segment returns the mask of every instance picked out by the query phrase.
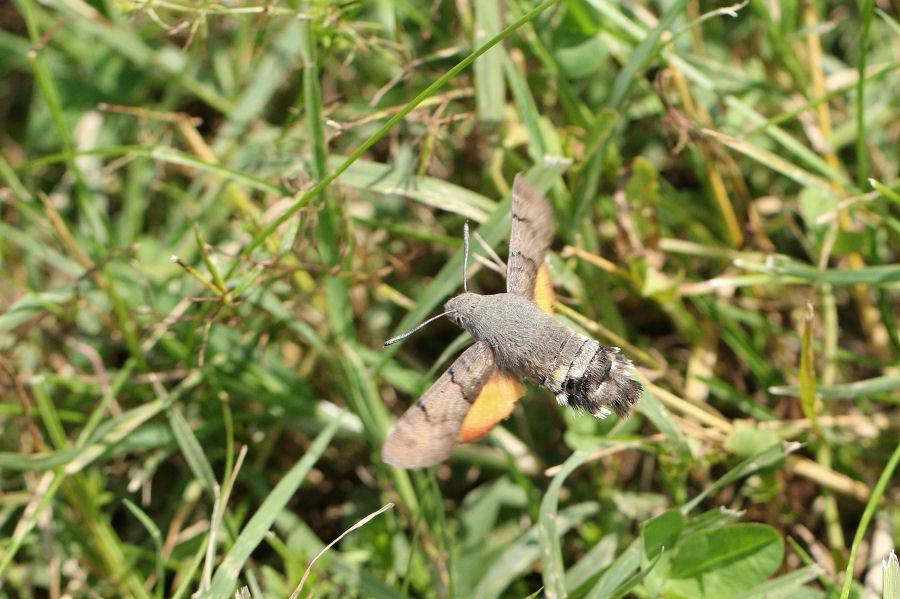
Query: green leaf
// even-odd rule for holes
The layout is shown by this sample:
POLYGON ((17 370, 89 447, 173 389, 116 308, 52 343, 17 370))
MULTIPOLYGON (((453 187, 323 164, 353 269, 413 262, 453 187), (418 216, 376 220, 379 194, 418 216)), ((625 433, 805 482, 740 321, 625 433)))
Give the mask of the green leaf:
POLYGON ((798 443, 789 444, 785 443, 771 446, 745 459, 690 500, 681 507, 682 513, 686 514, 691 511, 711 493, 738 479, 770 466, 778 462, 785 456, 800 447, 798 443))
POLYGON ((624 584, 631 575, 639 570, 641 564, 642 544, 640 539, 636 539, 628 548, 620 554, 587 595, 587 599, 605 599, 612 596, 617 588, 624 584))
MULTIPOLYGON (((851 383, 830 385, 821 385, 817 387, 817 396, 822 399, 852 399, 871 396, 878 394, 885 394, 889 401, 900 402, 895 395, 900 388, 900 375, 884 375, 851 383)), ((794 385, 790 385, 773 389, 780 394, 787 394, 796 395, 799 391, 798 386, 794 385)))
POLYGON ((687 0, 676 0, 668 9, 653 29, 645 35, 639 44, 629 55, 628 61, 623 67, 616 78, 607 100, 606 106, 612 108, 619 108, 629 90, 636 79, 636 75, 659 50, 658 42, 662 36, 682 13, 687 4, 687 0))
POLYGON ((727 597, 735 593, 746 591, 763 582, 780 567, 784 552, 783 543, 778 532, 769 526, 757 524, 739 524, 718 530, 697 533, 684 539, 672 560, 669 579, 665 588, 674 596, 696 599, 714 599, 727 597))
POLYGON ((887 557, 882 560, 883 570, 883 599, 896 599, 900 598, 900 564, 894 551, 892 550, 887 557))
POLYGON ((790 597, 800 599, 807 597, 811 599, 822 595, 814 595, 812 589, 803 585, 826 573, 820 566, 814 564, 809 566, 770 580, 738 595, 733 595, 728 599, 769 599, 773 597, 790 597))
POLYGON ((215 476, 203 448, 191 429, 180 410, 175 406, 171 406, 167 412, 172 430, 182 452, 195 478, 203 484, 205 490, 211 494, 216 485, 215 476))
MULTIPOLYGON (((477 111, 479 120, 491 124, 497 124, 502 120, 505 97, 502 54, 506 53, 503 45, 497 45, 475 60, 473 66, 477 111)), ((474 7, 476 24, 474 35, 473 46, 478 47, 497 34, 501 28, 501 5, 493 0, 476 0, 474 7)))
POLYGON ((643 543, 642 568, 644 575, 646 589, 649 594, 655 596, 659 594, 664 583, 668 565, 673 555, 673 551, 684 529, 684 517, 679 510, 673 509, 665 512, 644 523, 641 528, 641 539, 643 543))
POLYGON ((744 420, 736 420, 732 431, 726 440, 725 447, 730 451, 738 455, 747 456, 757 454, 779 443, 780 439, 777 433, 771 429, 759 428, 755 423, 744 420))
MULTIPOLYGON (((412 175, 390 165, 359 159, 352 163, 337 179, 338 183, 360 190, 399 195, 442 210, 459 214, 480 223, 485 221, 496 205, 493 201, 479 194, 454 184, 435 178, 412 175)), ((333 156, 329 158, 329 168, 338 168, 345 158, 333 156)))
POLYGON ((822 193, 816 188, 812 187, 807 187, 800 191, 798 199, 799 200, 798 207, 803 218, 805 227, 812 232, 817 232, 828 227, 827 223, 819 224, 819 218, 823 215, 835 210, 839 206, 835 195, 822 193))
POLYGON ((881 265, 852 269, 819 269, 815 267, 799 263, 782 256, 773 256, 763 264, 746 262, 741 260, 735 261, 736 265, 746 269, 758 272, 768 273, 781 277, 792 277, 800 280, 800 282, 807 281, 817 283, 829 283, 835 285, 854 285, 859 284, 882 285, 900 281, 900 265, 895 264, 881 265))
POLYGON ((643 541, 643 558, 645 562, 649 562, 656 558, 663 550, 672 550, 681 535, 684 525, 684 516, 677 510, 669 510, 644 523, 641 527, 641 537, 643 541))
POLYGON ((586 588, 587 583, 596 577, 608 566, 613 562, 618 542, 616 533, 610 533, 604 537, 592 547, 565 573, 568 593, 582 595, 576 591, 581 591, 583 586, 586 588))

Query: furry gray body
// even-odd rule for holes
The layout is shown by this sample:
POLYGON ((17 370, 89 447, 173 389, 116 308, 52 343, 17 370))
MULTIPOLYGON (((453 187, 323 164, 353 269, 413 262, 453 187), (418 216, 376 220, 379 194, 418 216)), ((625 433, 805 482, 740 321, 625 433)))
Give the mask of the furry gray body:
MULTIPOLYGON (((540 308, 533 300, 540 271, 556 225, 552 209, 544 195, 519 174, 513 183, 509 258, 507 269, 507 293, 486 296, 464 293, 446 303, 448 314, 478 340, 465 351, 401 418, 382 446, 383 461, 399 467, 414 468, 431 466, 446 458, 460 441, 464 430, 469 441, 509 415, 513 404, 525 391, 513 375, 521 376, 553 392, 558 402, 603 418, 613 411, 624 417, 641 395, 641 384, 627 377, 632 365, 616 348, 606 347, 566 327, 540 308), (468 429, 467 420, 473 413, 477 418, 468 429)), ((407 336, 403 335, 388 341, 393 343, 407 336)))
POLYGON ((611 410, 624 417, 641 395, 641 384, 627 377, 632 365, 616 348, 607 347, 567 327, 542 310, 527 297, 511 293, 484 295, 466 293, 447 301, 445 309, 456 313, 449 315, 476 339, 486 342, 491 348, 498 367, 521 376, 553 392, 558 402, 602 417, 611 410))

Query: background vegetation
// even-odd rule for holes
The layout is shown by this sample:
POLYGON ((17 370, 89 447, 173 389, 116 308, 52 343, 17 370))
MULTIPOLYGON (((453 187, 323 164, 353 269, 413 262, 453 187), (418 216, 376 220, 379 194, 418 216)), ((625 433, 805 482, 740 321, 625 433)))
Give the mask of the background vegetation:
MULTIPOLYGON (((709 2, 524 1, 225 2, 190 0, 15 0, 0 9, 0 176, 3 182, 0 227, 0 440, 0 578, 3 596, 228 597, 240 586, 255 597, 287 597, 305 579, 300 597, 828 597, 878 588, 882 559, 897 542, 898 456, 900 191, 897 180, 900 97, 900 35, 895 4, 755 0, 725 9, 709 2), (509 184, 523 170, 551 197, 559 222, 551 263, 561 319, 632 356, 647 390, 632 419, 599 421, 558 408, 546 392, 533 387, 506 424, 430 471, 406 472, 383 466, 377 452, 389 426, 468 342, 450 322, 440 323, 385 351, 383 340, 434 313, 461 285, 461 231, 465 219, 501 257, 509 226, 509 184), (395 505, 354 529, 306 570, 324 545, 389 502, 395 505)), ((469 288, 491 293, 503 289, 503 277, 474 264, 469 288)))

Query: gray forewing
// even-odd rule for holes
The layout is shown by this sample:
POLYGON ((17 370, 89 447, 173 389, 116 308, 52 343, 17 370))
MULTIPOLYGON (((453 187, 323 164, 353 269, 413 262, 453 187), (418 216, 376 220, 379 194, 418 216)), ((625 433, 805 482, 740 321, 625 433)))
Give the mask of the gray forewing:
POLYGON ((551 207, 545 196, 529 183, 520 172, 516 177, 513 184, 512 215, 509 256, 507 270, 507 291, 531 299, 533 295, 537 272, 544 259, 555 229, 555 218, 551 207))
POLYGON ((486 381, 497 371, 492 351, 486 342, 479 341, 467 349, 399 420, 382 447, 382 459, 386 463, 403 468, 419 468, 431 466, 444 460, 458 443, 463 422, 472 404, 477 398, 486 381))

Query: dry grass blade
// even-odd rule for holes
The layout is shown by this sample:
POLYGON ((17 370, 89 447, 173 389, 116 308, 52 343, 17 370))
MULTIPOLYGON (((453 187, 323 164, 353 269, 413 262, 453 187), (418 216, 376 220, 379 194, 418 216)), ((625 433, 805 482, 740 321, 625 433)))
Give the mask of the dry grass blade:
POLYGON ((388 503, 378 510, 368 515, 346 530, 322 549, 310 562, 300 582, 290 597, 290 599, 297 599, 315 563, 320 557, 349 533, 365 525, 374 518, 386 511, 394 507, 394 503, 388 503))

